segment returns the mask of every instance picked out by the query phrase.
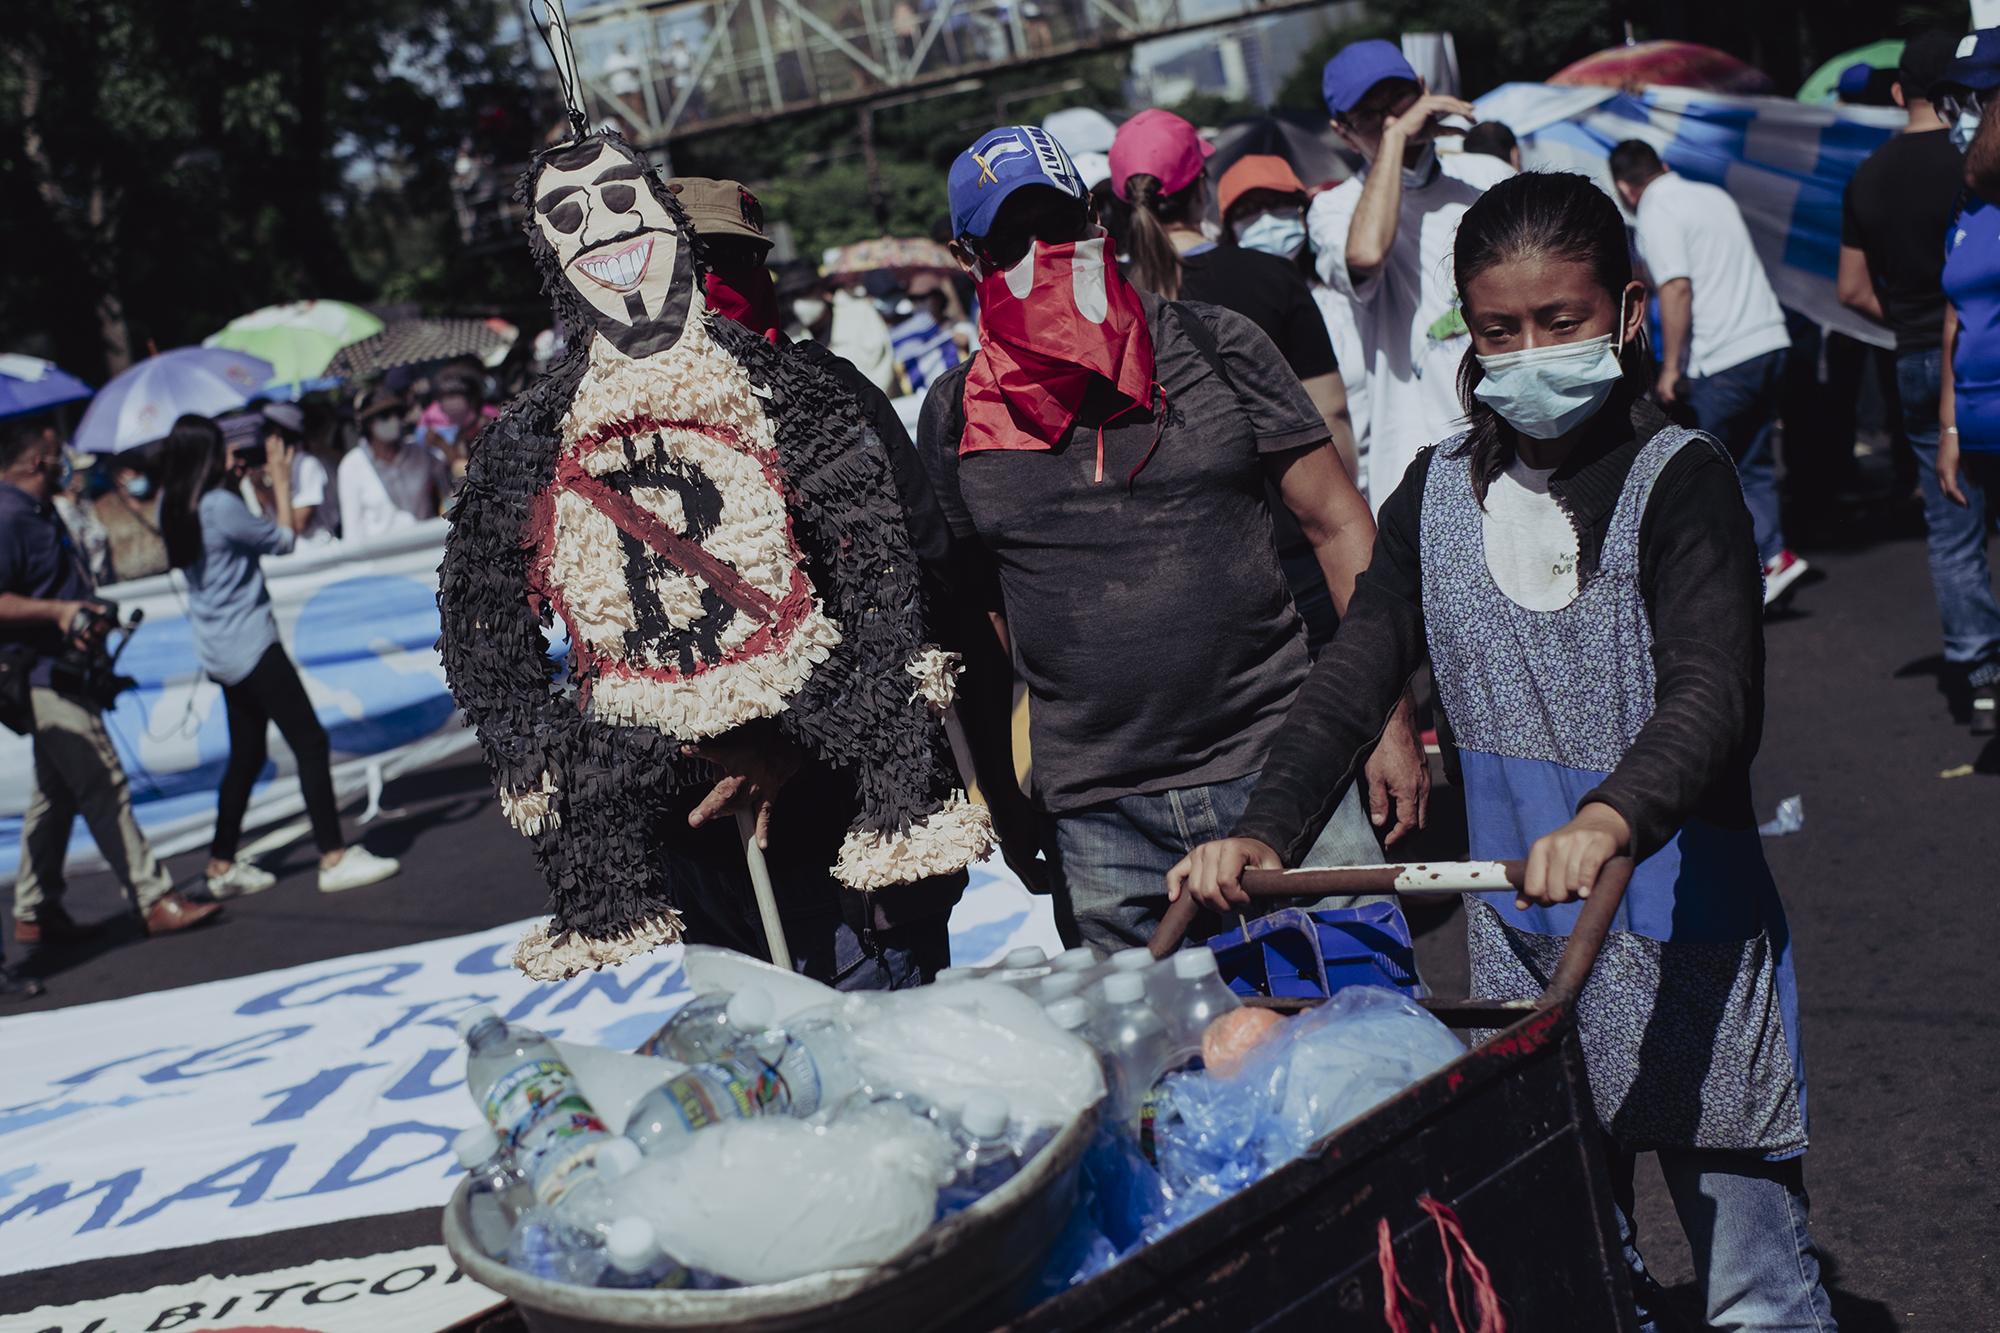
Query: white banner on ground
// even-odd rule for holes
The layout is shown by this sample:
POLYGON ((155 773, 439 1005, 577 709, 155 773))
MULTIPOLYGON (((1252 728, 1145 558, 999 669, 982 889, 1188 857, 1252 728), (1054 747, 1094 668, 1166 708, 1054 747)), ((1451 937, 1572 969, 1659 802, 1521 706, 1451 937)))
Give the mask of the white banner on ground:
MULTIPOLYGON (((437 574, 446 524, 440 520, 371 543, 317 546, 264 564, 281 639, 294 659, 332 745, 335 787, 342 799, 379 796, 381 781, 475 746, 448 693, 438 652, 437 574)), ((130 780, 135 811, 156 851, 166 856, 204 845, 212 835, 216 794, 229 749, 221 688, 202 674, 194 650, 183 578, 177 572, 103 589, 125 614, 142 609, 145 617, 119 665, 139 686, 121 696, 106 722, 130 780)), ((21 823, 33 786, 30 739, 0 730, 0 883, 17 872, 21 823)), ((269 736, 272 761, 254 793, 246 827, 258 828, 303 810, 291 755, 273 728, 269 736)), ((72 833, 71 869, 102 868, 102 859, 80 820, 72 833)))
POLYGON ((254 1275, 215 1277, 62 1306, 46 1306, 0 1322, 0 1333, 220 1333, 224 1330, 270 1333, 438 1333, 497 1307, 505 1298, 462 1275, 442 1244, 354 1259, 331 1260, 254 1275))
MULTIPOLYGON (((0 1020, 6 1074, 0 1084, 0 1275, 443 1204, 460 1173, 448 1144, 476 1115, 463 1084, 464 1056, 452 1020, 470 1004, 491 1004, 509 1018, 572 1042, 629 1051, 686 998, 679 948, 662 949, 621 966, 553 985, 530 982, 507 959, 526 922, 482 932, 149 995, 0 1020)), ((1021 943, 1057 948, 1047 899, 1032 899, 1006 871, 982 868, 953 916, 953 955, 961 965, 987 962, 1021 943)))

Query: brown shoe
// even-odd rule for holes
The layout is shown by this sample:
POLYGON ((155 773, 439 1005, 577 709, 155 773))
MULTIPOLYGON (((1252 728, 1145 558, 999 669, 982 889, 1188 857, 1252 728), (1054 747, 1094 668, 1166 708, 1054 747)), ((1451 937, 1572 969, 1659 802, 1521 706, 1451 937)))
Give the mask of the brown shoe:
POLYGON ((81 941, 92 933, 91 928, 80 925, 60 907, 46 907, 33 919, 16 918, 14 925, 14 939, 32 950, 43 947, 58 948, 81 941))
POLYGON ((145 932, 151 937, 195 927, 222 911, 220 903, 196 903, 175 890, 159 900, 144 915, 145 932))

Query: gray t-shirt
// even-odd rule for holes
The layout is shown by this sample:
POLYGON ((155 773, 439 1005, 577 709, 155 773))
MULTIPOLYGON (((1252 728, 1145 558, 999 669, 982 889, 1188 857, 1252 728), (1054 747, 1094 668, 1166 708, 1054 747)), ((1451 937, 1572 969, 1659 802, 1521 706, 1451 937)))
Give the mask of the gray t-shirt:
POLYGON ((239 494, 220 487, 204 494, 199 503, 203 545, 202 557, 184 571, 189 587, 189 614, 198 658, 205 671, 223 686, 235 685, 250 675, 265 652, 278 641, 278 632, 260 565, 261 556, 288 554, 295 546, 295 534, 251 513, 239 494))
POLYGON ((960 457, 955 433, 965 367, 938 380, 922 409, 918 446, 954 536, 996 573, 1018 669, 1031 695, 1031 740, 1036 796, 1058 814, 1118 799, 1254 774, 1309 668, 1305 636, 1277 557, 1264 481, 1268 456, 1319 445, 1329 438, 1325 423, 1272 342, 1249 319, 1216 306, 1181 304, 1213 333, 1226 381, 1163 303, 1147 295, 1158 380, 1166 394, 1164 413, 1133 408, 1103 429, 1103 481, 1095 481, 1099 427, 1125 403, 1104 384, 1093 390, 1064 440, 1051 451, 988 450, 960 457))

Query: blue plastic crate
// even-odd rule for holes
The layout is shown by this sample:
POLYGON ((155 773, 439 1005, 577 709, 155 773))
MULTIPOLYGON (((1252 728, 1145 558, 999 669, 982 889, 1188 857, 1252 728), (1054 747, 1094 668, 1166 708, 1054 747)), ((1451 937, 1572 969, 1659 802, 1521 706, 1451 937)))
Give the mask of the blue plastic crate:
POLYGON ((1344 987, 1359 984, 1390 987, 1416 997, 1427 993, 1420 982, 1409 928, 1397 904, 1384 902, 1348 909, 1282 908, 1250 921, 1247 928, 1221 933, 1205 941, 1217 957, 1222 977, 1237 994, 1301 998, 1325 997, 1344 987))

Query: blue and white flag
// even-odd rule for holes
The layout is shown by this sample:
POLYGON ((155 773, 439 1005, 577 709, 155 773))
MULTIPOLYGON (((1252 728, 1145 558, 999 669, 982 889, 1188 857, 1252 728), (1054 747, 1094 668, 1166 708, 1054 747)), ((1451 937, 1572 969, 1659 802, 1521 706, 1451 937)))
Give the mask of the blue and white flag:
POLYGON ((1835 292, 1844 188, 1862 161, 1896 132, 1904 120, 1901 110, 1844 106, 1807 106, 1787 98, 1725 95, 1656 85, 1634 94, 1612 89, 1513 83, 1499 87, 1476 101, 1480 120, 1505 122, 1520 139, 1526 169, 1571 170, 1593 176, 1611 192, 1607 160, 1616 143, 1635 138, 1652 144, 1670 170, 1726 189, 1738 204, 1781 303, 1823 326, 1884 348, 1894 345, 1890 332, 1840 305, 1835 292))

